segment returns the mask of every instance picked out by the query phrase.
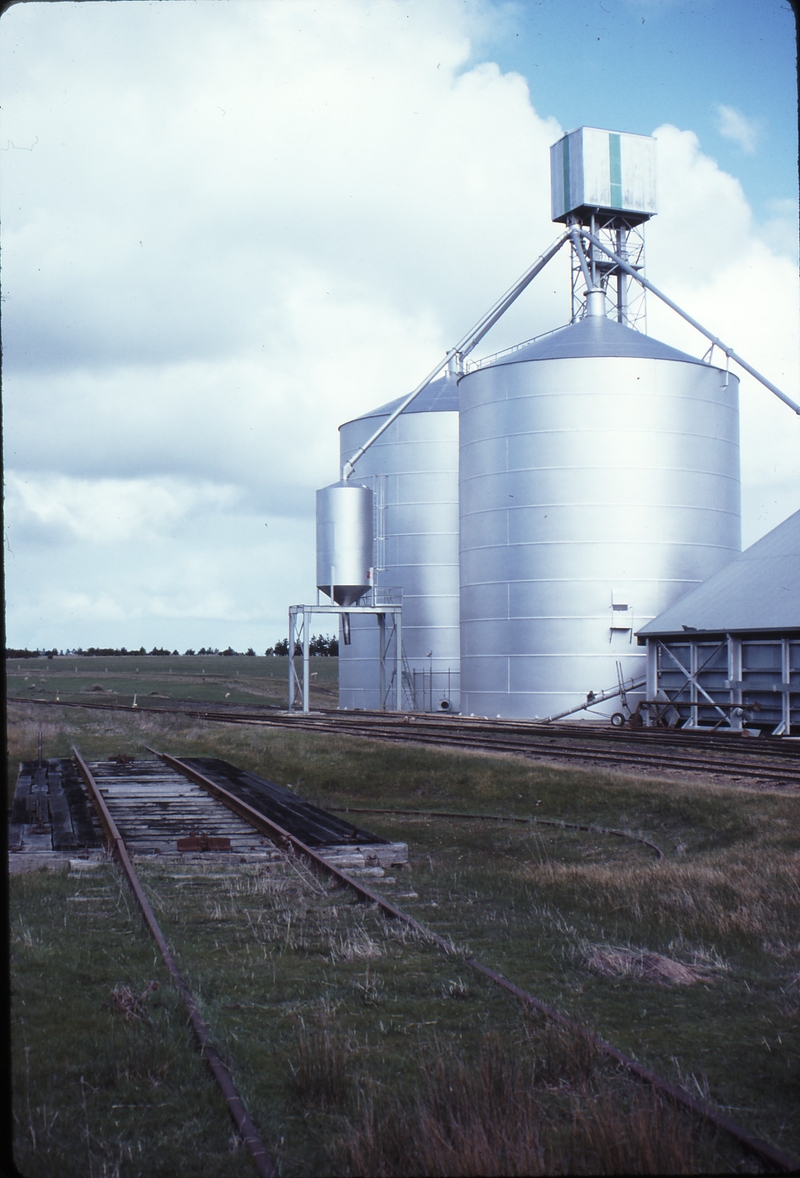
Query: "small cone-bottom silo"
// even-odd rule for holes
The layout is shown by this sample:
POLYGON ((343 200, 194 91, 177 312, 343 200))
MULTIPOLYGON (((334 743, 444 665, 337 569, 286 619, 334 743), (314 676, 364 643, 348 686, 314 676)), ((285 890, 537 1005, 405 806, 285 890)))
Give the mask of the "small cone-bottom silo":
POLYGON ((350 606, 358 602, 371 586, 373 551, 373 496, 370 488, 362 484, 342 480, 317 491, 316 540, 317 588, 327 593, 338 606, 350 606))
MULTIPOLYGON (((372 486, 375 518, 374 567, 377 593, 389 593, 403 608, 404 702, 411 710, 444 712, 459 709, 458 408, 456 376, 447 373, 427 386, 358 461, 358 480, 372 486)), ((353 614, 350 623, 350 644, 339 646, 339 706, 343 708, 382 709, 375 620, 353 614)), ((400 403, 399 399, 340 426, 342 465, 364 443, 400 403)))
MULTIPOLYGON (((462 712, 492 716, 546 718, 616 684, 618 661, 626 679, 644 674, 644 650, 638 647, 633 632, 740 552, 738 379, 605 317, 588 313, 582 320, 461 377, 460 431, 462 712)), ((616 712, 620 704, 613 699, 601 711, 616 712)))

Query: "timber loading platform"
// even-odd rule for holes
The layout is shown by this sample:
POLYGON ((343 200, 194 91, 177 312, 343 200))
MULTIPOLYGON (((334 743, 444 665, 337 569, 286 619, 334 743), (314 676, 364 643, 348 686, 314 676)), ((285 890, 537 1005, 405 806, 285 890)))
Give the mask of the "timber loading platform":
MULTIPOLYGON (((214 758, 188 758, 168 765, 159 757, 138 758, 120 757, 88 763, 92 774, 131 854, 136 857, 172 857, 184 860, 220 856, 240 862, 258 863, 283 860, 287 852, 286 841, 259 828, 258 817, 301 840, 333 865, 352 874, 382 876, 385 870, 408 862, 408 845, 389 841, 305 801, 292 790, 214 758), (183 773, 174 767, 177 762, 186 768, 183 773)), ((75 762, 68 757, 21 763, 12 809, 8 842, 10 871, 17 871, 103 858, 104 841, 102 828, 75 762)))

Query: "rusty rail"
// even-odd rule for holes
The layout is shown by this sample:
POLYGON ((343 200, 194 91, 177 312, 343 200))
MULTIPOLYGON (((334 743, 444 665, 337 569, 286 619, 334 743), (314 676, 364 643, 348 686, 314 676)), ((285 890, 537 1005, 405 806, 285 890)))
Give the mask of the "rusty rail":
MULTIPOLYGON (((358 882, 334 865, 296 836, 180 759, 146 746, 147 750, 157 756, 168 765, 197 783, 270 838, 277 839, 279 843, 288 844, 298 850, 323 871, 332 876, 344 886, 355 890, 360 897, 377 906, 389 916, 409 923, 425 936, 437 940, 437 935, 385 899, 358 882)), ((448 944, 438 937, 443 945, 448 944)), ((448 951, 452 951, 452 947, 448 946, 448 951)))
MULTIPOLYGON (((632 771, 674 771, 718 775, 753 780, 757 785, 800 786, 800 755, 782 739, 765 737, 763 742, 742 741, 739 737, 725 736, 728 747, 708 745, 712 733, 669 736, 667 730, 620 731, 598 727, 595 732, 565 732, 566 725, 557 729, 523 721, 490 724, 474 718, 445 721, 437 715, 411 721, 407 718, 391 721, 386 714, 362 713, 356 722, 354 715, 331 712, 315 717, 258 714, 230 711, 216 711, 211 707, 157 707, 138 705, 137 713, 176 715, 219 723, 273 727, 286 727, 315 732, 335 732, 339 735, 459 749, 470 749, 489 754, 521 756, 535 760, 571 763, 603 769, 621 768, 632 771), (705 750, 718 755, 702 755, 705 750)), ((47 700, 8 696, 8 701, 38 706, 131 712, 131 705, 47 700)))
POLYGON ((421 816, 448 819, 463 819, 477 821, 510 822, 518 824, 547 826, 562 829, 616 836, 643 844, 654 851, 659 861, 664 858, 664 853, 656 844, 645 838, 626 831, 601 827, 591 824, 577 824, 555 819, 546 819, 533 816, 528 818, 511 815, 493 815, 413 809, 399 809, 356 807, 337 807, 333 806, 328 808, 334 812, 364 814, 380 814, 402 816, 421 816))
POLYGON ((151 934, 156 942, 166 966, 185 1005, 194 1035, 225 1098, 230 1115, 240 1135, 250 1151, 259 1178, 277 1178, 278 1172, 261 1139, 234 1084, 230 1074, 211 1040, 209 1027, 202 1017, 192 994, 179 970, 130 859, 123 839, 89 768, 77 748, 73 745, 72 752, 104 830, 110 849, 124 871, 151 934))
MULTIPOLYGON (((464 963, 512 995, 525 1005, 564 1027, 587 1036, 602 1054, 612 1059, 629 1072, 680 1106, 725 1132, 774 1171, 792 1173, 800 1170, 800 1162, 751 1134, 727 1117, 692 1097, 685 1090, 670 1083, 576 1022, 525 991, 499 973, 470 955, 463 958, 464 963)), ((453 944, 333 865, 295 836, 178 758, 147 747, 148 751, 207 790, 262 831, 289 843, 309 858, 322 870, 353 890, 363 900, 375 905, 391 918, 401 920, 448 955, 456 954, 453 944)))

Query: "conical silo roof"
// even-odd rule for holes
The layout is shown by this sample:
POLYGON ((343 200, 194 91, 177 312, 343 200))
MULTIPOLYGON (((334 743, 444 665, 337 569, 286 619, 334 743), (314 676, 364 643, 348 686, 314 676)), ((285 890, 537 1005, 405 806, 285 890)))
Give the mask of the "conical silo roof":
POLYGON ((686 362, 708 366, 699 359, 601 315, 588 315, 578 321, 507 353, 501 354, 481 367, 492 367, 531 361, 576 358, 614 357, 641 358, 686 362))
MULTIPOLYGON (((417 397, 404 412, 409 414, 418 413, 458 411, 459 405, 457 378, 447 372, 429 384, 417 397)), ((387 416, 400 405, 408 393, 386 404, 367 412, 352 420, 360 420, 387 416)))

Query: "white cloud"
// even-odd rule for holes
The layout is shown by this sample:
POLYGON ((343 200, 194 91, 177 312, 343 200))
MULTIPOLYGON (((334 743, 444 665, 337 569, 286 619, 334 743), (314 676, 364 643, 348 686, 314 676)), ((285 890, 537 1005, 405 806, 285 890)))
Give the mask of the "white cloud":
MULTIPOLYGON (((696 135, 665 125, 657 129, 659 173, 659 214, 648 227, 648 277, 665 293, 796 402, 800 404, 800 297, 796 266, 785 254, 774 251, 764 240, 738 183, 701 152, 696 135)), ((743 511, 743 541, 747 546, 800 506, 800 420, 769 391, 733 364, 731 369, 741 377, 741 419, 743 511)), ((708 341, 652 296, 648 302, 648 331, 697 356, 705 351, 708 341)), ((717 351, 714 362, 725 364, 717 351)))
MULTIPOLYGON (((558 234, 549 217, 549 147, 562 130, 533 108, 524 80, 487 62, 468 68, 470 43, 487 37, 491 6, 450 0, 405 4, 359 0, 276 4, 13 6, 0 25, 5 137, 34 149, 3 153, 5 440, 9 487, 9 639, 30 644, 271 645, 285 629, 286 607, 313 592, 313 490, 337 477, 338 424, 407 391, 558 234), (59 578, 48 573, 55 542, 59 545, 59 578)), ((796 348, 796 275, 772 243, 789 229, 757 226, 738 183, 705 154, 692 132, 659 128, 660 213, 648 228, 648 275, 778 382, 791 380, 796 348)), ((748 419, 748 482, 763 530, 796 507, 793 424, 782 416, 766 429, 748 419)), ((568 318, 568 272, 564 257, 553 264, 485 341, 489 352, 559 325, 568 318)), ((651 300, 651 329, 698 353, 698 344, 656 311, 651 300)))
POLYGON ((14 534, 23 537, 32 533, 44 534, 49 544, 68 543, 75 540, 105 548, 109 545, 125 544, 145 538, 174 536, 177 530, 186 528, 190 521, 220 512, 229 512, 237 506, 242 494, 234 487, 176 480, 138 478, 124 479, 87 479, 40 472, 33 478, 10 471, 6 481, 6 503, 14 534))
POLYGON ((790 199, 774 199, 767 202, 768 217, 757 229, 760 237, 772 252, 789 259, 797 269, 799 260, 798 255, 798 208, 797 201, 790 199))
POLYGON ((754 154, 757 145, 759 130, 756 120, 749 119, 734 107, 722 104, 716 104, 717 122, 717 129, 723 137, 736 143, 746 154, 754 154))

